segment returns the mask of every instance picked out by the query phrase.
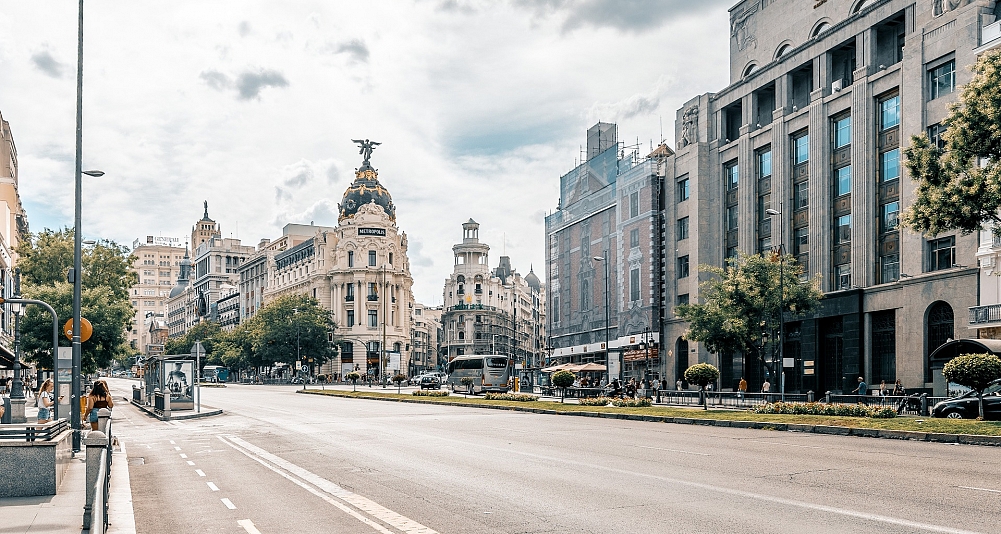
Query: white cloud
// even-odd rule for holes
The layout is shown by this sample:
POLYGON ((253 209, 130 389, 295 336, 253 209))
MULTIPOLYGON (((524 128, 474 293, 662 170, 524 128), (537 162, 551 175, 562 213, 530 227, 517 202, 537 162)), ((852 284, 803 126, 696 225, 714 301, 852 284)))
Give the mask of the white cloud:
MULTIPOLYGON (((204 199, 226 235, 237 234, 247 243, 277 236, 286 222, 336 225, 337 204, 361 160, 352 138, 369 138, 382 142, 371 159, 397 206, 398 224, 409 235, 416 296, 424 302, 440 302, 442 282, 453 267, 451 246, 462 238, 460 224, 471 217, 480 222, 495 264, 504 247, 521 273, 544 264, 543 216, 557 205, 559 176, 571 168, 593 120, 617 120, 623 140, 658 138, 661 118, 670 135, 676 108, 696 94, 725 86, 728 16, 723 2, 654 2, 646 21, 637 19, 641 2, 599 2, 454 0, 374 3, 245 1, 146 3, 108 0, 86 4, 84 166, 104 170, 108 175, 84 182, 84 235, 126 242, 150 234, 184 237, 201 214, 204 199), (699 5, 686 16, 683 5, 699 5)), ((0 28, 0 110, 11 125, 19 155, 21 194, 33 230, 73 223, 72 173, 74 165, 76 10, 17 2, 5 6, 0 28)))

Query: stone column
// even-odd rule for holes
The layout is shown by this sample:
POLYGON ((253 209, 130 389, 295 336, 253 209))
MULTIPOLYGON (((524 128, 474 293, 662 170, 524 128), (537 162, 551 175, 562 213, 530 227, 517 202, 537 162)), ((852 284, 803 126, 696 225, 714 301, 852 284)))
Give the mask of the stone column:
POLYGON ((83 441, 83 443, 86 448, 86 498, 83 519, 83 528, 89 528, 92 516, 98 481, 98 477, 102 463, 102 459, 106 463, 106 458, 102 458, 102 452, 107 451, 108 441, 108 436, 99 431, 89 431, 83 441))
POLYGON ((857 69, 856 80, 852 87, 852 145, 851 152, 852 180, 851 207, 852 217, 851 240, 852 285, 859 287, 867 287, 872 284, 875 272, 874 266, 877 229, 875 228, 877 220, 873 215, 875 208, 876 185, 875 166, 873 161, 874 147, 877 137, 874 117, 875 111, 870 89, 865 77, 860 75, 866 69, 857 69))
POLYGON ((809 275, 821 274, 822 279, 821 290, 830 291, 833 287, 831 270, 832 238, 830 171, 831 146, 829 128, 829 122, 822 99, 823 90, 819 89, 811 93, 811 103, 809 111, 809 187, 808 211, 809 223, 809 275))

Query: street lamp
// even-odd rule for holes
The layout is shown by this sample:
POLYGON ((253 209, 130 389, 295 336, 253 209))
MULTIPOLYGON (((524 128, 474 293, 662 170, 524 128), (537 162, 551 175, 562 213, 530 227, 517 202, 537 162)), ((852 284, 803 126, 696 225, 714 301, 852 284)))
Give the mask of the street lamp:
MULTIPOLYGON (((593 256, 593 260, 602 262, 604 266, 604 281, 605 319, 605 335, 606 373, 609 373, 609 382, 611 382, 611 377, 609 371, 609 353, 610 349, 609 342, 609 327, 610 323, 609 304, 609 281, 607 252, 601 257, 593 256)), ((617 378, 622 379, 622 366, 620 361, 617 378)))
POLYGON ((784 218, 782 215, 782 204, 780 201, 780 210, 770 209, 765 210, 767 214, 779 217, 780 229, 780 242, 779 246, 780 266, 780 297, 779 320, 780 326, 779 341, 779 355, 781 374, 779 375, 780 381, 780 391, 781 399, 784 403, 785 383, 784 360, 784 251, 784 218))

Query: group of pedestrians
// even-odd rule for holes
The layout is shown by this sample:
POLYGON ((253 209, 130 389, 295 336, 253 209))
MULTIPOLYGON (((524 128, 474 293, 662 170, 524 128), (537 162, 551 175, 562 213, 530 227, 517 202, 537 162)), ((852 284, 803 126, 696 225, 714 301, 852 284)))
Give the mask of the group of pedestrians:
MULTIPOLYGON (((24 386, 25 398, 34 399, 33 403, 37 408, 36 422, 41 425, 52 421, 55 404, 63 399, 63 395, 56 397, 54 390, 54 381, 50 378, 46 379, 36 390, 35 386, 36 380, 32 378, 24 386)), ((96 430, 98 426, 98 415, 100 409, 111 409, 114 405, 113 399, 106 381, 99 379, 93 383, 90 391, 81 401, 81 408, 82 414, 90 425, 92 430, 96 430)), ((9 396, 13 380, 9 377, 0 378, 0 395, 9 396)))

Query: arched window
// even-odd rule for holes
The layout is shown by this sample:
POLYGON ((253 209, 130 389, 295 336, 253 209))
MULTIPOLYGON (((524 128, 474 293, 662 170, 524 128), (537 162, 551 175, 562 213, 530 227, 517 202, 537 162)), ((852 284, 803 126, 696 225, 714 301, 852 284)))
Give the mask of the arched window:
POLYGON ((460 340, 464 340, 464 331, 460 330, 458 333, 458 339, 460 340))
POLYGON ((852 8, 850 13, 854 15, 855 14, 862 10, 862 8, 866 6, 869 3, 868 0, 858 0, 854 6, 852 8))
POLYGON ((400 353, 401 351, 401 343, 397 342, 393 344, 393 352, 400 353))
POLYGON ((757 69, 757 65, 755 63, 751 63, 746 67, 745 68, 743 72, 742 77, 746 77, 753 73, 757 69))
POLYGON ((926 362, 925 381, 929 383, 932 379, 928 356, 936 349, 954 337, 954 315, 952 307, 946 302, 939 301, 934 303, 929 307, 927 316, 926 325, 927 340, 925 360, 926 362))
POLYGON ((463 274, 462 276, 461 274, 457 276, 456 281, 461 284, 465 282, 465 278, 463 274))
POLYGON ((777 51, 775 55, 775 59, 778 59, 787 54, 792 48, 791 44, 785 43, 778 47, 777 51))
POLYGON ((822 33, 826 31, 831 28, 831 24, 827 21, 823 21, 816 25, 811 34, 811 38, 816 38, 822 33))

